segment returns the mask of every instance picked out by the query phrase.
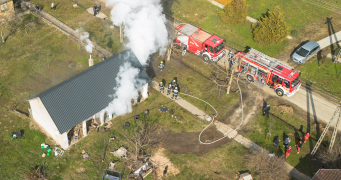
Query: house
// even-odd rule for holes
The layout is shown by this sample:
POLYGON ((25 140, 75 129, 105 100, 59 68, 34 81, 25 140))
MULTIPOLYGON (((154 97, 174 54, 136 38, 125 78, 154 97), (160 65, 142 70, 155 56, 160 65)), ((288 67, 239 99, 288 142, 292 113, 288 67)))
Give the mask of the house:
POLYGON ((13 0, 0 0, 0 21, 1 21, 7 17, 13 15, 14 15, 14 9, 13 0))
POLYGON ((337 180, 341 179, 341 169, 319 169, 317 173, 310 179, 312 180, 337 180))
POLYGON ((134 54, 131 50, 126 50, 102 61, 92 66, 80 73, 41 93, 29 99, 28 101, 30 105, 30 115, 62 148, 66 149, 69 147, 70 143, 68 135, 68 131, 78 125, 82 127, 84 136, 87 135, 86 121, 91 119, 99 117, 101 124, 105 124, 104 117, 111 116, 113 115, 107 114, 104 110, 113 99, 112 95, 115 93, 114 87, 116 87, 116 77, 118 74, 120 66, 126 62, 130 62, 131 66, 139 69, 139 78, 145 80, 147 83, 136 88, 141 89, 142 98, 147 98, 147 94, 148 84, 151 81, 146 72, 134 54))

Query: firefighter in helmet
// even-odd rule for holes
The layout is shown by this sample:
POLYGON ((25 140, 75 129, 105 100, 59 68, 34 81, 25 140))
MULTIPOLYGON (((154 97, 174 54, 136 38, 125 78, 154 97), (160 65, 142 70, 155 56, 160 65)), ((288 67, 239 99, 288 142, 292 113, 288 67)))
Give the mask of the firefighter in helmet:
POLYGON ((176 100, 179 92, 177 87, 175 87, 173 91, 173 94, 172 99, 174 99, 174 96, 176 100))
POLYGON ((172 88, 172 84, 170 82, 167 88, 167 94, 168 96, 171 92, 172 88))
POLYGON ((172 89, 174 89, 174 88, 177 84, 175 79, 173 79, 171 83, 172 89))
POLYGON ((184 45, 182 49, 182 55, 183 57, 186 53, 187 49, 187 45, 184 45))
POLYGON ((159 83, 159 89, 161 94, 161 92, 162 90, 164 94, 164 86, 162 82, 159 83))
POLYGON ((161 61, 158 67, 159 67, 160 71, 162 72, 162 71, 164 67, 163 61, 161 61))

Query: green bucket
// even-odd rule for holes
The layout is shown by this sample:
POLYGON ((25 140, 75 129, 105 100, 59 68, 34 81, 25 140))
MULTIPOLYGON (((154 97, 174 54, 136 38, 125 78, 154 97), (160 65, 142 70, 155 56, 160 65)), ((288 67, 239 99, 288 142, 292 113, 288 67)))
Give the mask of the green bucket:
POLYGON ((47 155, 48 157, 50 154, 50 152, 48 152, 47 155))
POLYGON ((49 153, 53 150, 50 149, 48 149, 47 152, 49 153))

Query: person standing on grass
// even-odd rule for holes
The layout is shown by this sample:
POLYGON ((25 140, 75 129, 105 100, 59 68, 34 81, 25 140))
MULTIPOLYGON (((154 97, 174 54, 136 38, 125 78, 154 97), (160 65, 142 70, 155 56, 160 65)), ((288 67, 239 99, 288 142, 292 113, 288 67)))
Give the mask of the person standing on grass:
POLYGON ((289 148, 286 149, 286 158, 289 156, 291 151, 292 151, 292 147, 290 145, 289 148))
POLYGON ((310 135, 310 134, 311 133, 307 132, 304 138, 304 143, 307 143, 305 142, 309 139, 310 135))
POLYGON ((51 6, 51 10, 54 9, 54 3, 52 1, 51 6))
POLYGON ((288 145, 291 141, 292 140, 288 137, 286 137, 284 141, 284 145, 283 145, 286 149, 288 146, 288 145))
POLYGON ((96 4, 95 4, 93 8, 94 14, 94 16, 96 16, 98 8, 96 4))
POLYGON ((263 117, 266 113, 268 118, 269 118, 270 105, 268 103, 267 105, 263 110, 263 117))
POLYGON ((298 141, 296 145, 295 145, 297 149, 297 154, 301 153, 300 152, 300 148, 301 149, 303 144, 301 140, 299 141, 298 141))
POLYGON ((282 141, 278 138, 276 138, 274 142, 274 147, 277 149, 280 141, 282 141))

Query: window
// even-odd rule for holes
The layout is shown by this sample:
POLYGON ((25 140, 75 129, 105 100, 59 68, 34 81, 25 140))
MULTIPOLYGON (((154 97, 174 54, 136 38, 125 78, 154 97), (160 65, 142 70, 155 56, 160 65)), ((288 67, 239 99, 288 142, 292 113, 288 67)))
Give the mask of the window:
POLYGON ((272 79, 273 82, 277 80, 279 77, 277 75, 273 74, 272 79))
POLYGON ((223 42, 214 48, 214 52, 217 53, 222 49, 224 48, 224 42, 223 42))
POLYGON ((5 10, 9 10, 8 9, 6 4, 2 4, 1 6, 0 4, 1 12, 7 11, 5 10))
POLYGON ((301 47, 302 48, 299 48, 296 52, 297 54, 303 57, 306 57, 309 52, 309 51, 301 47))
POLYGON ((213 54, 213 49, 210 45, 209 48, 210 52, 212 52, 213 54))
POLYGON ((316 53, 315 52, 318 48, 319 47, 315 47, 309 54, 310 56, 312 53, 316 53))

